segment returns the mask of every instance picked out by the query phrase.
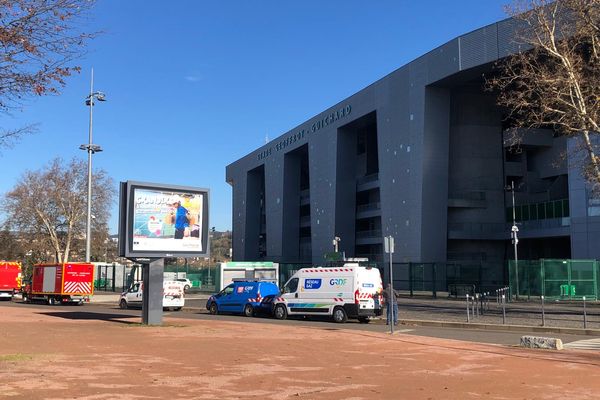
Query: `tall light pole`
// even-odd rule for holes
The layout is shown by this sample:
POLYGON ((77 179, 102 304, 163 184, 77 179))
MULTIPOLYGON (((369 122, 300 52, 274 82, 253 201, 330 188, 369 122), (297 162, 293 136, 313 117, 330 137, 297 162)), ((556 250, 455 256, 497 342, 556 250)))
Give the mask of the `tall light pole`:
POLYGON ((519 297, 519 286, 518 263, 518 255, 517 251, 518 241, 518 232, 519 230, 516 223, 515 198, 515 194, 514 181, 511 181, 511 185, 507 189, 511 190, 512 198, 512 208, 513 224, 511 230, 511 235, 514 247, 515 270, 516 294, 516 299, 520 298, 519 297))
POLYGON ((334 252, 337 253, 338 251, 338 245, 342 238, 335 236, 332 242, 332 243, 334 247, 334 252))
POLYGON ((99 145, 94 145, 92 140, 93 136, 93 112, 94 100, 102 101, 106 101, 104 93, 98 91, 94 92, 93 87, 93 67, 91 73, 90 93, 86 98, 85 104, 90 107, 89 118, 89 133, 88 144, 83 144, 79 146, 80 149, 88 151, 88 163, 87 208, 86 237, 86 256, 85 258, 86 262, 90 262, 91 254, 91 220, 92 216, 91 212, 92 192, 92 154, 103 151, 99 145))

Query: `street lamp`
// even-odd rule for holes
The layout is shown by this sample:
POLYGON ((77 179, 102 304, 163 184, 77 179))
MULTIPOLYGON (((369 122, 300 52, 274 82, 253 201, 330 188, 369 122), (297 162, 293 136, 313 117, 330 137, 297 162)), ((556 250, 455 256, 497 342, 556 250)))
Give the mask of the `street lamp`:
POLYGON ((91 74, 90 94, 86 97, 85 104, 90 107, 89 118, 89 133, 88 144, 83 144, 79 146, 79 149, 84 150, 88 152, 88 175, 87 212, 86 235, 86 262, 90 262, 91 252, 91 219, 92 217, 91 212, 92 190, 92 154, 103 151, 99 145, 93 144, 92 138, 93 136, 93 112, 94 100, 101 101, 99 102, 106 101, 105 94, 98 91, 94 92, 93 87, 93 69, 92 67, 91 74))
POLYGON ((341 240, 341 238, 337 236, 335 236, 332 242, 332 243, 334 247, 334 252, 337 253, 338 251, 338 245, 341 240))
POLYGON ((515 192, 514 181, 511 181, 511 185, 506 188, 506 190, 510 190, 512 195, 512 209, 513 223, 511 229, 511 236, 514 247, 515 270, 516 294, 516 299, 520 298, 519 297, 519 286, 518 263, 518 255, 517 251, 518 241, 518 234, 519 230, 516 223, 515 198, 515 192))

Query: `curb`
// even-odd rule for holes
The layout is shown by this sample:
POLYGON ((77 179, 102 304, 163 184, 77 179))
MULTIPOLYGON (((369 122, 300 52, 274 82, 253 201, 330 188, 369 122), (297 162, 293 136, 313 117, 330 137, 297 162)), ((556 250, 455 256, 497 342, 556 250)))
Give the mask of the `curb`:
POLYGON ((465 329, 495 330, 511 332, 530 332, 551 333, 555 333, 581 335, 600 336, 600 329, 594 329, 571 328, 557 327, 528 326, 518 325, 503 325, 476 323, 449 322, 445 321, 411 320, 400 320, 399 322, 403 325, 441 327, 445 327, 465 329))

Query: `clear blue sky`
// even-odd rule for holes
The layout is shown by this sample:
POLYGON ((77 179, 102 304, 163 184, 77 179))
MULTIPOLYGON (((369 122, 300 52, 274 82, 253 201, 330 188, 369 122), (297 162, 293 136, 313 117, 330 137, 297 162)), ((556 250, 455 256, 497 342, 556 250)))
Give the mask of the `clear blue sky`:
MULTIPOLYGON (((71 78, 61 95, 33 99, 11 117, 1 116, 2 126, 7 128, 40 122, 39 133, 25 138, 12 149, 1 150, 0 194, 10 190, 26 169, 38 169, 57 156, 87 158, 77 146, 88 141, 88 108, 82 103, 89 90, 90 67, 95 69, 95 89, 106 92, 108 100, 94 108, 94 141, 106 150, 94 156, 94 167, 106 169, 115 181, 136 180, 206 187, 211 189, 210 225, 219 230, 231 229, 231 188, 225 182, 225 166, 264 144, 267 135, 271 140, 426 52, 459 35, 504 18, 503 6, 509 0, 422 0, 245 1, 199 1, 99 0, 88 26, 90 30, 102 30, 107 32, 90 43, 86 57, 79 61, 83 73, 71 78)), ((116 200, 110 225, 111 232, 116 232, 118 214, 116 200)))

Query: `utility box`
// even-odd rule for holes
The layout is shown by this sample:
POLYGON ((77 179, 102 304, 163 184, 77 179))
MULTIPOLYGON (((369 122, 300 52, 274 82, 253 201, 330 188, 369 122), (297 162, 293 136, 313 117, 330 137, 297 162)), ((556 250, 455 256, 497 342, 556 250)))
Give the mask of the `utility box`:
POLYGON ((238 279, 257 280, 271 282, 278 286, 279 278, 279 264, 271 262, 229 262, 225 263, 220 263, 217 272, 217 287, 219 291, 234 281, 234 279, 238 279))

